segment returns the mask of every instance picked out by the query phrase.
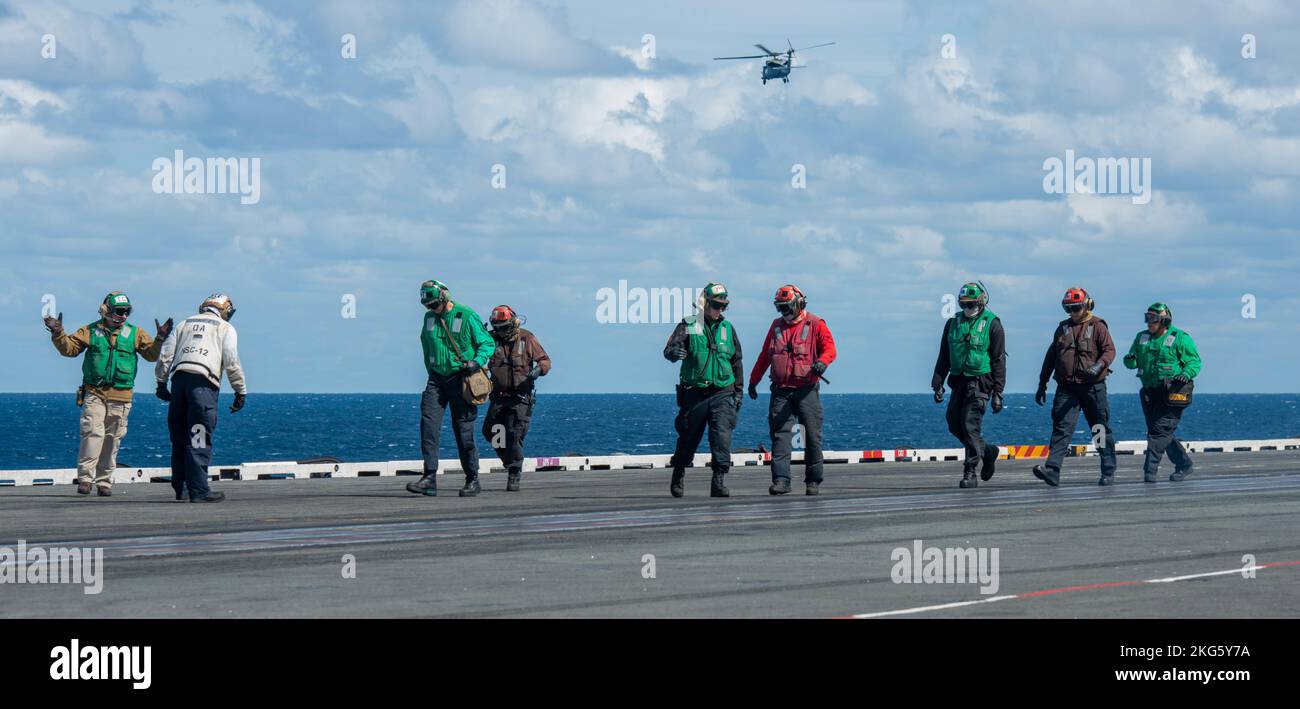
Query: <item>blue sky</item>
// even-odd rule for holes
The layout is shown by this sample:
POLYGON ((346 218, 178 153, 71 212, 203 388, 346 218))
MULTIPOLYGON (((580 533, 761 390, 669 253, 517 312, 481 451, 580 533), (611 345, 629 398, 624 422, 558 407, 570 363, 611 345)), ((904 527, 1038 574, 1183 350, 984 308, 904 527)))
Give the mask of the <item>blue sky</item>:
MULTIPOLYGON (((609 324, 596 321, 596 293, 623 280, 643 288, 698 288, 719 279, 732 290, 732 316, 751 362, 773 313, 769 298, 782 282, 798 283, 835 333, 841 356, 827 374, 838 392, 926 391, 942 324, 943 297, 974 277, 985 281, 1008 332, 1010 391, 1032 391, 1065 287, 1084 285, 1126 348, 1151 301, 1167 300, 1206 358, 1201 391, 1294 391, 1300 213, 1300 16, 1284 2, 926 2, 786 2, 634 3, 477 0, 470 2, 0 2, 0 335, 6 343, 0 391, 71 391, 80 367, 54 353, 39 322, 44 296, 54 295, 69 327, 86 323, 108 289, 125 289, 137 303, 135 321, 187 316, 211 290, 231 294, 251 391, 410 392, 421 388, 418 284, 437 277, 484 317, 499 302, 516 306, 556 361, 544 389, 570 392, 671 391, 676 372, 659 355, 672 324, 609 324), (1071 149, 1079 156, 1150 158, 1151 202, 1135 206, 1127 195, 1047 194, 1042 163, 1071 149), (259 158, 261 200, 245 206, 235 194, 155 194, 152 163, 178 150, 189 156, 259 158), (791 84, 760 84, 758 61, 713 62, 710 57, 749 53, 754 42, 783 47, 787 37, 797 46, 838 42, 802 55, 791 84), (341 57, 343 34, 356 36, 356 59, 341 57), (492 189, 493 165, 505 166, 506 189, 492 189), (1255 35, 1255 58, 1242 58, 1242 35, 1255 35), (346 293, 356 297, 356 318, 341 317, 346 293), (790 184, 796 163, 806 170, 806 189, 790 184), (1256 318, 1241 316, 1246 293, 1255 297, 1256 318), (56 56, 41 56, 46 34, 55 36, 56 56), (944 56, 944 34, 955 37, 956 57, 944 56), (654 35, 655 57, 641 53, 646 34, 654 35)), ((1135 391, 1136 379, 1120 371, 1111 390, 1135 391)))

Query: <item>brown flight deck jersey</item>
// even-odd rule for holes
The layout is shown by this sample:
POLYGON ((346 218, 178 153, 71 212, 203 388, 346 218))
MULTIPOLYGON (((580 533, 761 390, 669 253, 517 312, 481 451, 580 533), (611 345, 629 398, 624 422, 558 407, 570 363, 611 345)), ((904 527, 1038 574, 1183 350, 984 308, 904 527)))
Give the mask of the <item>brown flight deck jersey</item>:
POLYGON ((1069 318, 1059 323, 1045 357, 1040 374, 1039 386, 1044 386, 1052 375, 1059 383, 1072 384, 1090 384, 1102 381, 1108 376, 1110 365, 1114 363, 1117 351, 1105 320, 1095 316, 1091 316, 1082 322, 1076 324, 1069 318), (1098 362, 1103 365, 1098 376, 1093 380, 1085 372, 1098 362))
POLYGON ((496 348, 488 364, 488 369, 493 385, 493 394, 525 394, 533 389, 533 381, 526 378, 535 362, 544 376, 551 368, 551 360, 533 333, 520 327, 517 335, 513 340, 506 342, 496 341, 496 348))

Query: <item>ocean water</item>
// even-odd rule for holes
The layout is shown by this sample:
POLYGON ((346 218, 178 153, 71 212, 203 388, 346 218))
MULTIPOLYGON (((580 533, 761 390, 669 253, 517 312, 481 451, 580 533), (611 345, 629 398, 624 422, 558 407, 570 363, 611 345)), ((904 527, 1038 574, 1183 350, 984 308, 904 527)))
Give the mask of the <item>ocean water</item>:
MULTIPOLYGON (((235 415, 226 411, 234 396, 223 392, 214 443, 214 463, 227 465, 257 461, 288 461, 328 455, 346 462, 419 459, 419 394, 250 394, 246 408, 235 415)), ((676 438, 672 426, 676 410, 672 394, 542 394, 535 409, 525 454, 532 456, 671 453, 676 438)), ((958 447, 946 428, 943 405, 934 404, 930 395, 822 394, 825 410, 824 445, 827 450, 958 447)), ((78 445, 78 409, 71 394, 0 394, 0 469, 75 468, 78 445)), ((1183 418, 1179 436, 1190 440, 1281 438, 1300 437, 1300 394, 1197 394, 1196 403, 1183 418)), ((170 459, 165 404, 147 392, 138 393, 129 421, 129 431, 118 456, 120 467, 165 467, 170 459)), ((1010 394, 1002 414, 985 416, 984 431, 991 443, 1019 445, 1046 444, 1051 431, 1048 408, 1035 405, 1031 394, 1010 394)), ((735 451, 770 446, 766 421, 766 393, 757 402, 746 398, 732 440, 735 451)), ((1146 436, 1137 394, 1111 395, 1112 426, 1120 440, 1140 440, 1146 436)), ((440 457, 453 459, 457 453, 445 419, 440 457)), ((1084 444, 1090 439, 1081 415, 1074 440, 1084 444)), ((495 458, 479 435, 480 456, 495 458)))

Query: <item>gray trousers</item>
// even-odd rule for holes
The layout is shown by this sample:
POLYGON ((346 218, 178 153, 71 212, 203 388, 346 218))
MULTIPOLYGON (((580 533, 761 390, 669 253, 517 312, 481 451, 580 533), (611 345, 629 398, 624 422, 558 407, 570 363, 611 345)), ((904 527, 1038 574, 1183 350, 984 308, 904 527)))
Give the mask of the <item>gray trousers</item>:
POLYGON ((1050 441, 1050 452, 1044 467, 1053 478, 1059 478, 1059 473, 1080 414, 1081 409, 1088 424, 1090 433, 1099 425, 1103 427, 1099 449, 1101 476, 1113 476, 1116 468, 1115 442, 1109 422, 1109 407, 1106 383, 1102 381, 1095 384, 1058 384, 1052 407, 1053 432, 1050 441))
POLYGON ((1144 465, 1144 477, 1153 478, 1157 475, 1161 459, 1166 453, 1177 471, 1190 472, 1193 466, 1193 461, 1176 436, 1176 429, 1180 422, 1184 409, 1168 406, 1164 400, 1166 394, 1164 388, 1143 388, 1140 392, 1140 399, 1147 426, 1147 448, 1144 465))
POLYGON ((450 406, 451 412, 451 425, 463 471, 467 478, 477 477, 479 470, 479 461, 474 435, 474 425, 477 415, 477 407, 466 402, 462 395, 462 376, 458 373, 448 377, 431 373, 421 399, 421 417, 420 421, 421 447, 425 474, 435 474, 438 469, 441 426, 445 410, 450 406))
POLYGON ((731 466, 731 448, 732 432, 737 420, 734 388, 728 387, 724 389, 714 388, 703 389, 685 388, 681 393, 679 412, 673 424, 678 436, 671 464, 675 471, 690 467, 707 425, 712 469, 714 473, 725 475, 731 466))
POLYGON ((791 475, 791 462, 794 433, 793 428, 796 421, 800 424, 804 440, 805 462, 805 482, 823 482, 822 426, 824 414, 819 395, 819 384, 796 388, 786 388, 772 387, 768 418, 772 441, 771 473, 774 481, 781 479, 789 480, 791 475))

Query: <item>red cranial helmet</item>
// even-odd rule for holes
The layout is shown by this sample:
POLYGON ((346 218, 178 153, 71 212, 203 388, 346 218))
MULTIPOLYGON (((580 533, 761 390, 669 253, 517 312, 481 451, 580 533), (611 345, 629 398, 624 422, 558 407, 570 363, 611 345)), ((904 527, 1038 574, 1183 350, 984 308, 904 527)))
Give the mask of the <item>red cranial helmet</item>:
POLYGON ((515 311, 507 305, 500 305, 492 310, 489 320, 489 323, 494 333, 500 335, 511 338, 518 329, 520 323, 519 318, 515 311))
POLYGON ((774 297, 774 304, 778 311, 783 315, 802 311, 806 306, 806 298, 801 290, 796 286, 792 284, 787 284, 778 288, 774 297))
POLYGON ((1083 289, 1079 287, 1072 287, 1066 291, 1061 302, 1063 308, 1068 312, 1076 310, 1081 306, 1085 310, 1092 310, 1095 304, 1087 292, 1083 289))

